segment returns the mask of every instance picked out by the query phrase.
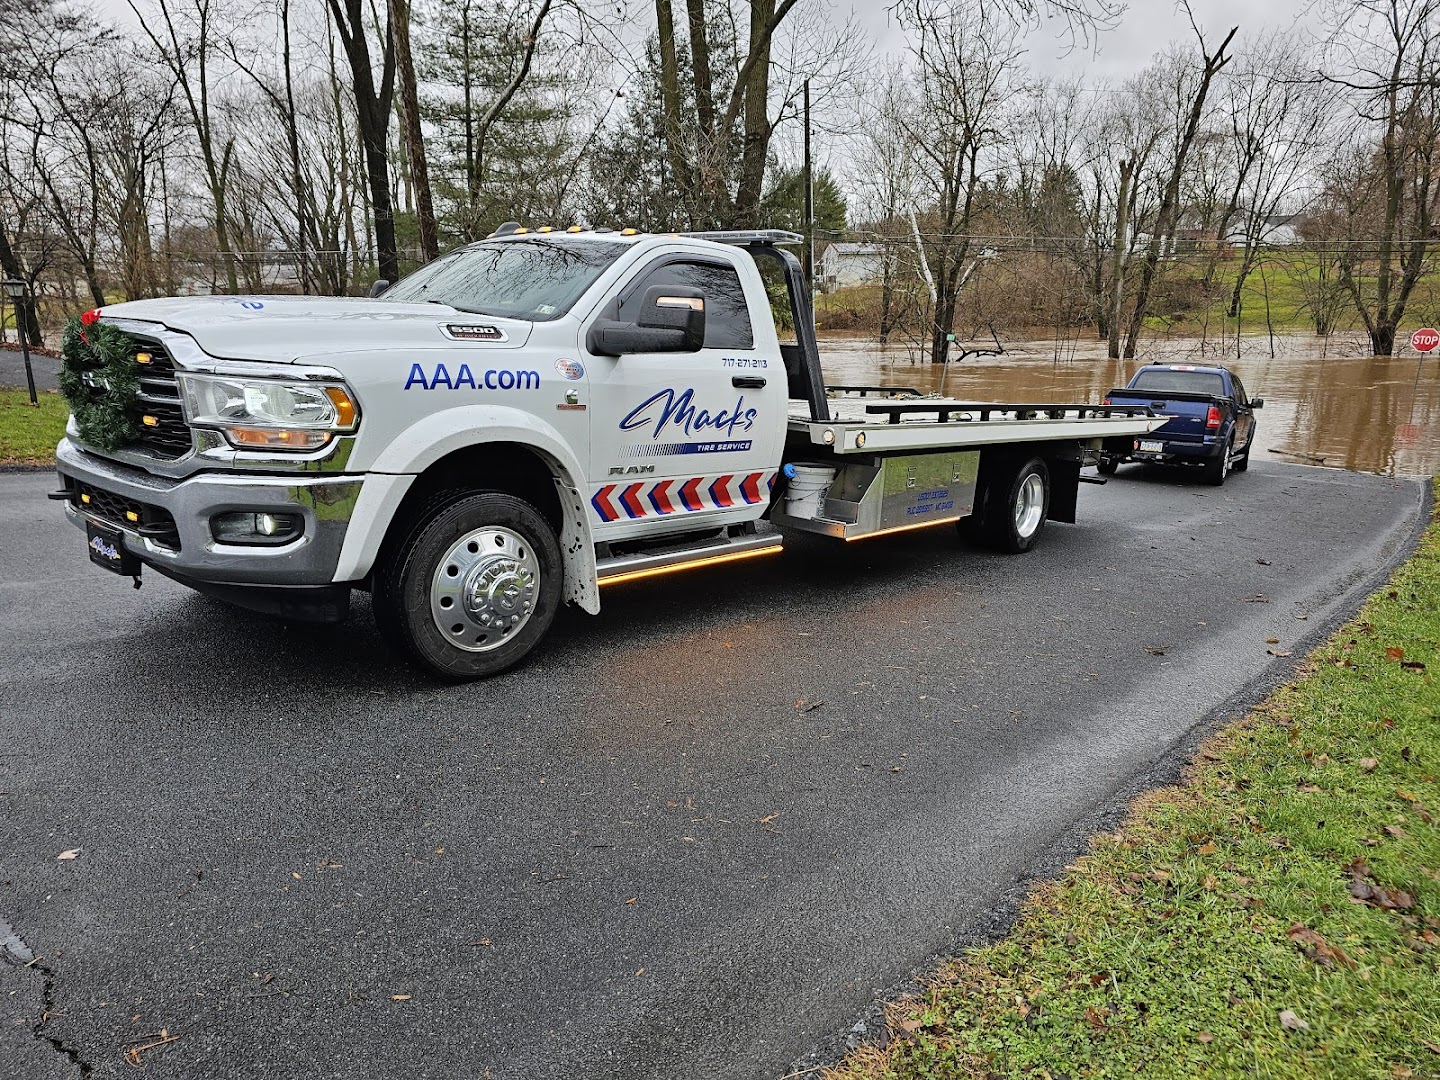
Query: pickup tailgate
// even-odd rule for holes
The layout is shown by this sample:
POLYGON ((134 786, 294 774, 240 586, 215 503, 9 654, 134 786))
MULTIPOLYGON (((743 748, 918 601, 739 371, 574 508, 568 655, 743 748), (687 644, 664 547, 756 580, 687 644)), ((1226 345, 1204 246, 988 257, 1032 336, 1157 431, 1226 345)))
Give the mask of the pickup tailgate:
POLYGON ((1116 405, 1147 405, 1159 414, 1173 415, 1173 418, 1152 433, 1150 438, 1191 442, 1201 442, 1206 434, 1214 434, 1214 428, 1207 431, 1206 422, 1210 407, 1222 405, 1222 399, 1202 394, 1163 390, 1137 390, 1117 388, 1106 393, 1106 401, 1116 405))

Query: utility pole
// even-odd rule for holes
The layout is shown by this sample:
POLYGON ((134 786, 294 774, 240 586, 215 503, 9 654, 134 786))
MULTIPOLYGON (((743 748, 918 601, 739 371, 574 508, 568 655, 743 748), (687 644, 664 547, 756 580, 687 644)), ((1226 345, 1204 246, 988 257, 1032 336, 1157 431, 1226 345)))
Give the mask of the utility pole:
POLYGON ((813 307, 814 289, 814 256, 815 224, 811 143, 810 82, 807 78, 803 86, 804 131, 803 172, 804 194, 804 272, 813 307))

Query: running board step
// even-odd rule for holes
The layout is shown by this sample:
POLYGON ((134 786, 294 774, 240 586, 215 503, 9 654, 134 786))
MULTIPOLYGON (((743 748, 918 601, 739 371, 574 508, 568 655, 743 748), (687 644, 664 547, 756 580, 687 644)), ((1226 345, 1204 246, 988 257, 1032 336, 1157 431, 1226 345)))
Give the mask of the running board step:
POLYGON ((598 579, 602 584, 627 579, 693 568, 704 565, 775 553, 783 547, 783 537, 775 531, 731 537, 713 538, 689 546, 653 553, 629 554, 602 559, 597 562, 598 579))

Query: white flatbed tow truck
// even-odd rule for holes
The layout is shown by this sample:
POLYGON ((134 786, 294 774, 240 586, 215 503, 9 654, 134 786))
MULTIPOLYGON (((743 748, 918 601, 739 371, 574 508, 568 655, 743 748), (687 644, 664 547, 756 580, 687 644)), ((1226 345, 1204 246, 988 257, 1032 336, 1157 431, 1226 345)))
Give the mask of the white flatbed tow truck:
POLYGON ((564 601, 598 613, 601 585, 778 552, 789 529, 849 540, 947 523, 1006 552, 1029 551, 1048 519, 1073 523, 1084 458, 1106 439, 1145 434, 1166 421, 1142 406, 963 402, 881 387, 825 387, 802 269, 785 246, 801 239, 775 230, 669 235, 523 228, 509 223, 489 239, 454 251, 368 298, 210 297, 133 301, 86 314, 79 362, 69 359, 74 413, 58 450, 59 500, 86 535, 92 562, 137 579, 144 567, 239 605, 297 618, 344 619, 353 589, 370 590, 378 629, 396 649, 436 675, 461 681, 514 666, 540 642, 564 601), (766 277, 786 299, 779 323, 795 329, 782 341, 766 277))

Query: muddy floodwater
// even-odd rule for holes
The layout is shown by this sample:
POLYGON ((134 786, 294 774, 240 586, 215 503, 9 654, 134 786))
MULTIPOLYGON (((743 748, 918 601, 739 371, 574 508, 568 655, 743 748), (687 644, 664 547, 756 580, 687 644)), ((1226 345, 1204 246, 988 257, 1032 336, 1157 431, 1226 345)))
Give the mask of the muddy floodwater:
POLYGON ((1220 357, 1213 342, 1204 348, 1198 339, 1172 339, 1151 342, 1137 361, 1111 361, 1100 342, 1039 340, 1006 344, 1004 356, 971 358, 939 367, 924 362, 917 350, 863 340, 830 338, 819 343, 827 383, 907 386, 964 400, 1034 402, 1099 402, 1110 388, 1123 385, 1141 364, 1151 361, 1227 365, 1239 375, 1248 393, 1266 401, 1258 415, 1256 458, 1391 475, 1424 476, 1440 475, 1440 356, 1362 357, 1363 339, 1334 336, 1326 343, 1307 335, 1276 336, 1273 359, 1268 337, 1242 339, 1239 360, 1232 340, 1226 357, 1220 357))

